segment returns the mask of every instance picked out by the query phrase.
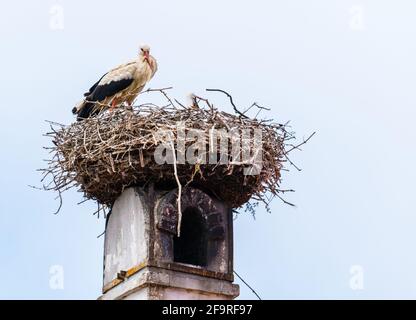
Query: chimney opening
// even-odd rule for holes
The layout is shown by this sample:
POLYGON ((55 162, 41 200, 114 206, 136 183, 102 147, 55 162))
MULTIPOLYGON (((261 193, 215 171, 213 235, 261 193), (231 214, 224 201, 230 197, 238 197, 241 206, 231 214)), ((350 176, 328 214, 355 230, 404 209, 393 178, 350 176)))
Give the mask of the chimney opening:
POLYGON ((207 266, 207 232, 204 218, 196 208, 187 208, 184 212, 182 217, 181 232, 180 237, 175 236, 173 245, 174 249, 174 261, 177 262, 201 266, 207 266))

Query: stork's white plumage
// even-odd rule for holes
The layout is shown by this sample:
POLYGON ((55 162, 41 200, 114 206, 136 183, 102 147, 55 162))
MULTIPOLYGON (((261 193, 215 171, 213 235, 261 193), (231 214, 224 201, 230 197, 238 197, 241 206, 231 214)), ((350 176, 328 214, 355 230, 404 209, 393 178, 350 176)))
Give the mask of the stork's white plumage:
POLYGON ((150 47, 146 45, 140 46, 139 58, 118 66, 105 74, 84 94, 85 98, 77 106, 72 109, 73 113, 78 115, 77 118, 78 121, 89 117, 99 112, 104 107, 109 105, 113 108, 125 102, 130 106, 134 101, 137 96, 143 89, 145 85, 154 75, 157 70, 157 63, 154 57, 150 55, 150 47))

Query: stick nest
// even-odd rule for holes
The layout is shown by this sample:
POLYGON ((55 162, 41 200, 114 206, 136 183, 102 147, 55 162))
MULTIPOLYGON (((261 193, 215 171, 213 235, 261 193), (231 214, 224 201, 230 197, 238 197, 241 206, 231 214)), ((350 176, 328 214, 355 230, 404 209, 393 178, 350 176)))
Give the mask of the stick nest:
MULTIPOLYGON (((294 138, 292 133, 288 132, 285 125, 249 118, 239 111, 233 114, 220 111, 207 100, 196 97, 192 107, 185 107, 177 101, 173 102, 161 88, 160 92, 168 99, 168 105, 160 106, 153 104, 145 104, 128 109, 121 107, 112 112, 106 111, 95 117, 67 125, 50 122, 51 132, 45 134, 52 138, 53 146, 49 148, 51 156, 46 169, 42 169, 44 189, 57 191, 62 201, 61 192, 74 188, 84 193, 84 198, 96 200, 100 206, 110 208, 126 187, 144 185, 151 183, 167 188, 190 185, 199 187, 223 200, 232 208, 237 208, 251 200, 260 201, 268 205, 272 198, 287 190, 280 190, 279 185, 283 164, 288 161, 287 152, 295 148, 287 142, 294 138), (244 175, 244 169, 250 164, 233 161, 226 164, 195 163, 157 164, 154 157, 155 150, 161 143, 170 144, 177 148, 178 122, 184 123, 186 133, 193 128, 202 131, 206 139, 206 152, 210 152, 210 132, 212 128, 229 130, 258 129, 262 131, 262 166, 259 175, 244 175), (162 132, 170 132, 174 138, 173 143, 160 136, 162 132)), ((231 160, 231 143, 225 156, 231 160)), ((186 148, 196 141, 186 139, 186 148)), ((221 156, 218 143, 218 158, 221 156)))

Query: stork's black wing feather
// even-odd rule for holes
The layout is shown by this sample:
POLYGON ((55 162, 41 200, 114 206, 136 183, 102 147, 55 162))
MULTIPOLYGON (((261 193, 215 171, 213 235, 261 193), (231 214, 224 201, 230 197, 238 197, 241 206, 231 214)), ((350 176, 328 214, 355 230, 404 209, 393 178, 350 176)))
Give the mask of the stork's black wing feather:
POLYGON ((81 121, 94 115, 98 114, 99 110, 98 108, 95 108, 95 104, 91 102, 86 102, 79 112, 77 117, 77 121, 81 121))
POLYGON ((95 102, 96 101, 101 101, 108 97, 110 97, 121 91, 125 89, 131 85, 134 79, 132 78, 128 78, 130 79, 123 79, 115 81, 112 81, 106 84, 102 85, 97 85, 93 92, 86 98, 89 101, 95 102))
POLYGON ((100 82, 104 77, 105 76, 108 74, 106 72, 94 85, 90 88, 88 92, 84 93, 85 98, 86 97, 90 95, 96 88, 100 82))

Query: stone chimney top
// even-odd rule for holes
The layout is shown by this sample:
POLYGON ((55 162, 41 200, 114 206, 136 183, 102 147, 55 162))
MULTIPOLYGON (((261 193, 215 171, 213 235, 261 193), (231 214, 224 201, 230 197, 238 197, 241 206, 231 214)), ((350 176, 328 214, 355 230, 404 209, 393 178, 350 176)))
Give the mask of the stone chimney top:
POLYGON ((185 188, 181 194, 182 217, 180 238, 177 234, 178 213, 177 208, 177 190, 167 191, 157 190, 151 188, 127 188, 116 201, 107 221, 105 237, 104 260, 104 277, 103 294, 99 299, 143 299, 147 300, 160 299, 233 299, 239 295, 239 287, 233 283, 233 223, 231 210, 221 201, 196 188, 185 188))

